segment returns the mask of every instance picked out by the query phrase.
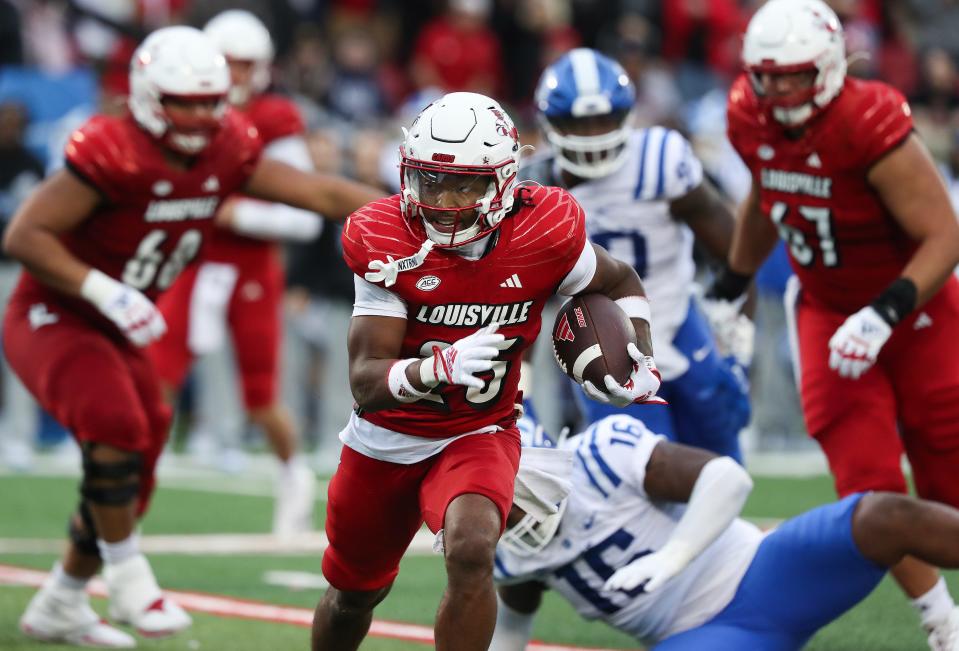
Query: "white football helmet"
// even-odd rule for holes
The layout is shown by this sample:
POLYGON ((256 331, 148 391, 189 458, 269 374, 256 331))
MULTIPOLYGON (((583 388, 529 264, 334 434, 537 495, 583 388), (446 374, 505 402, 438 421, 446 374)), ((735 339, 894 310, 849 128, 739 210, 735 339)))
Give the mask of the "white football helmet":
POLYGON ((400 148, 400 172, 401 210, 412 228, 421 223, 428 238, 441 247, 457 247, 475 241, 496 229, 512 208, 521 148, 513 121, 495 100, 477 93, 458 92, 445 95, 422 111, 408 130, 404 129, 405 139, 400 148), (482 181, 488 176, 488 189, 479 201, 470 205, 450 207, 426 204, 422 201, 424 184, 443 180, 451 175, 482 181), (452 232, 441 230, 424 217, 424 209, 432 214, 453 213, 452 232), (464 212, 475 211, 476 217, 472 223, 462 217, 464 212))
POLYGON ((773 116, 777 121, 789 126, 801 125, 829 104, 840 92, 843 86, 847 69, 843 31, 840 21, 832 9, 820 0, 770 0, 757 11, 749 23, 744 39, 743 60, 757 96, 762 103, 770 108, 773 116), (816 71, 815 80, 809 89, 784 97, 771 98, 764 96, 760 77, 761 73, 781 73, 808 71, 816 71))
POLYGON ((225 58, 202 32, 191 27, 175 26, 160 29, 150 34, 134 53, 131 61, 128 105, 135 120, 145 130, 171 148, 187 155, 195 155, 205 148, 220 127, 227 108, 225 98, 230 86, 230 77, 225 58), (208 99, 219 102, 213 116, 188 120, 173 120, 166 110, 162 101, 168 97, 203 100, 208 99))
POLYGON ((263 23, 252 13, 244 10, 234 9, 225 11, 217 15, 206 24, 204 31, 225 56, 230 60, 252 62, 253 68, 249 84, 235 84, 230 88, 229 99, 233 105, 243 105, 254 95, 264 92, 270 84, 270 70, 274 56, 274 47, 269 32, 263 23))
MULTIPOLYGON (((507 549, 520 556, 531 556, 545 548, 557 533, 567 506, 568 497, 559 502, 557 512, 546 516, 542 521, 538 521, 534 516, 528 513, 517 523, 506 528, 499 541, 507 549)), ((522 448, 556 448, 557 445, 532 415, 525 414, 516 421, 520 433, 522 448)))

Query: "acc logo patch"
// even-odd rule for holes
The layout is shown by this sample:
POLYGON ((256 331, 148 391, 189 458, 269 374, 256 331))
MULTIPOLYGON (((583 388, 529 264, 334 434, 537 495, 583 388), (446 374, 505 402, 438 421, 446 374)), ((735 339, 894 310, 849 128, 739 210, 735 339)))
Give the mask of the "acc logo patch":
POLYGON ((422 276, 416 283, 415 287, 422 291, 431 291, 438 287, 441 281, 437 276, 433 275, 422 276))

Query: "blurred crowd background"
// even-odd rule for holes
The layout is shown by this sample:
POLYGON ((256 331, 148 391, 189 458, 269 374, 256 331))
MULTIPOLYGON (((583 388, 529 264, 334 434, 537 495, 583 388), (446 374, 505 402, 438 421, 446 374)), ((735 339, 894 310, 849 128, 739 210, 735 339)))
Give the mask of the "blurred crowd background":
MULTIPOLYGON (((275 43, 274 88, 295 98, 307 122, 309 148, 317 169, 345 174, 392 192, 399 188, 397 148, 403 126, 443 91, 471 90, 498 97, 516 120, 523 142, 540 146, 532 97, 540 71, 562 53, 576 46, 596 47, 619 60, 637 85, 640 125, 663 124, 679 129, 690 139, 714 183, 735 203, 748 188, 748 175, 725 139, 725 90, 738 72, 741 35, 759 0, 165 0, 0 0, 0 228, 44 175, 62 164, 62 148, 70 132, 94 113, 123 111, 129 58, 137 43, 151 30, 171 24, 202 25, 228 7, 251 10, 269 27, 275 43)), ((918 132, 937 159, 956 202, 959 197, 959 0, 827 0, 844 22, 853 75, 887 80, 910 97, 918 132)), ((316 243, 286 247, 288 279, 284 392, 319 470, 332 470, 338 451, 337 432, 347 419, 351 402, 346 374, 346 333, 352 301, 352 278, 338 254, 339 228, 328 225, 316 243)), ((789 270, 781 250, 758 277, 757 344, 753 367, 754 419, 746 435, 747 451, 813 450, 804 433, 790 364, 781 296, 789 270)), ((182 398, 173 445, 226 470, 243 470, 247 451, 263 446, 260 435, 243 422, 229 351, 200 361, 182 398)), ((0 378, 0 465, 29 470, 37 450, 70 448, 61 429, 36 407, 6 367, 0 378)), ((564 388, 544 345, 537 352, 534 399, 545 423, 554 428, 576 421, 557 397, 564 388)), ((20 270, 0 254, 0 300, 4 305, 20 270)))

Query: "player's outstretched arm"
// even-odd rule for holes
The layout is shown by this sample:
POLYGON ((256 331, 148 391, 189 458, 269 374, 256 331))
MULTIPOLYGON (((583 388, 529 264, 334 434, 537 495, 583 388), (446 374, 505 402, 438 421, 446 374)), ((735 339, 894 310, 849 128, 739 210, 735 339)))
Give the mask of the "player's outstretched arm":
POLYGON ((68 295, 77 296, 91 267, 78 259, 60 242, 59 235, 74 229, 92 214, 101 200, 99 193, 68 169, 62 169, 48 178, 23 202, 6 231, 3 241, 3 250, 7 255, 20 261, 33 275, 46 284, 68 295))
POLYGON ((701 449, 660 441, 653 451, 646 466, 643 487, 649 498, 655 501, 687 502, 687 507, 668 540, 660 550, 636 560, 615 572, 606 583, 606 589, 631 590, 645 582, 645 592, 652 592, 681 571, 721 535, 739 515, 752 488, 752 481, 744 469, 730 457, 718 457, 701 449))
POLYGON ((702 183, 683 196, 671 201, 670 210, 673 217, 686 223, 694 233, 696 240, 716 262, 725 262, 729 254, 736 222, 729 205, 707 178, 702 183))
POLYGON ((248 181, 244 190, 249 194, 264 200, 284 203, 317 213, 332 221, 341 221, 363 206, 384 196, 382 190, 343 177, 315 172, 304 172, 282 162, 262 157, 248 181))
MULTIPOLYGON (((900 276, 915 284, 915 301, 910 310, 923 304, 941 287, 959 263, 959 223, 942 180, 927 150, 918 137, 913 133, 898 147, 878 161, 868 172, 868 181, 877 191, 886 207, 908 235, 918 243, 918 248, 900 276)), ((897 314, 901 319, 906 314, 897 314)))
POLYGON ((535 614, 541 603, 545 586, 537 582, 527 582, 513 585, 502 585, 497 588, 498 604, 496 626, 488 651, 523 651, 532 637, 532 629, 535 614))

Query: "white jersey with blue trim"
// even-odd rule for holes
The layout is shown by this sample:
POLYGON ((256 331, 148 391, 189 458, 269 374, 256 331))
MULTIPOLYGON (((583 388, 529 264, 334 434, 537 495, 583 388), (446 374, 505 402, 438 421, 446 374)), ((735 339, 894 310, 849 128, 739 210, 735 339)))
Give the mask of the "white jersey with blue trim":
POLYGON ((537 581, 562 594, 585 619, 600 619, 650 645, 664 638, 707 622, 730 602, 757 549, 763 535, 754 525, 738 519, 683 571, 649 596, 638 590, 609 592, 602 587, 614 571, 640 556, 660 549, 668 541, 686 505, 651 501, 643 487, 646 466, 652 452, 662 437, 652 434, 640 421, 619 414, 602 420, 563 444, 575 451, 572 492, 558 532, 545 548, 533 556, 520 556, 499 545, 495 565, 495 580, 505 584, 537 581))
MULTIPOLYGON (((687 140, 676 131, 661 127, 634 129, 625 145, 627 151, 624 164, 614 173, 603 177, 583 180, 569 190, 585 211, 589 238, 604 247, 616 258, 632 265, 642 278, 652 309, 654 350, 670 343, 687 314, 695 268, 692 256, 693 235, 687 225, 671 216, 669 202, 685 195, 703 182, 703 168, 687 140)), ((531 160, 527 177, 548 185, 561 185, 559 169, 551 156, 548 162, 531 160)))

